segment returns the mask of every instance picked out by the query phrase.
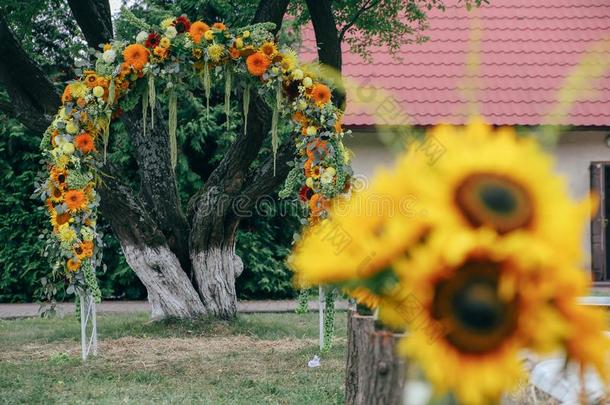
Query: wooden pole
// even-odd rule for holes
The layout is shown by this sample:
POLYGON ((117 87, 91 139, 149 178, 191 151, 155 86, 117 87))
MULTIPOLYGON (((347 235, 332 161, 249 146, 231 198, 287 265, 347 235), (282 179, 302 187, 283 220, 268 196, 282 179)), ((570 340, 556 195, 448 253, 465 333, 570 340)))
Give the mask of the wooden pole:
POLYGON ((350 311, 348 315, 348 339, 346 375, 346 403, 350 405, 396 405, 401 404, 405 378, 405 362, 395 354, 395 347, 397 340, 402 336, 388 331, 376 330, 374 316, 361 315, 354 311, 350 311))

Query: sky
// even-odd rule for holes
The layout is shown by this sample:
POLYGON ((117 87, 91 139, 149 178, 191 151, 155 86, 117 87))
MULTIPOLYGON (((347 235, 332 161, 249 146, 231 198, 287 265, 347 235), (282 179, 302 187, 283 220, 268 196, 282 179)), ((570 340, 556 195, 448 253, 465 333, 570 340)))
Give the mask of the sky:
POLYGON ((113 15, 119 11, 121 6, 122 0, 110 0, 110 5, 112 12, 113 15))

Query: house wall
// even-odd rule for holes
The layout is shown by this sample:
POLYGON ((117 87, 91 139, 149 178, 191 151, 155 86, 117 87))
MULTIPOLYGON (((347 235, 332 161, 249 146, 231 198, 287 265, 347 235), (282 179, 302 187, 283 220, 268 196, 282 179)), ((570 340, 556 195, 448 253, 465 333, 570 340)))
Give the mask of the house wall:
MULTIPOLYGON (((557 170, 566 180, 571 195, 576 198, 582 198, 590 192, 589 166, 591 161, 610 161, 610 149, 605 142, 605 138, 610 131, 581 131, 579 132, 569 132, 562 135, 559 142, 554 151, 557 162, 557 170)), ((387 147, 381 142, 376 134, 372 132, 354 132, 351 138, 346 138, 346 146, 354 152, 352 164, 355 173, 370 179, 377 167, 390 167, 395 159, 395 154, 389 151, 387 147)), ((590 225, 588 221, 585 225, 585 233, 583 237, 583 245, 588 267, 590 260, 591 245, 590 240, 590 225)))

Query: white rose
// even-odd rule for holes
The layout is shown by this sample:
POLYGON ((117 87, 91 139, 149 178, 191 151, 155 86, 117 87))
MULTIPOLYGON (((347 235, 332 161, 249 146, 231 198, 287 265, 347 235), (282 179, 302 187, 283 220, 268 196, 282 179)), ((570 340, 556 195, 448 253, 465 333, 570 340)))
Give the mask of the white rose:
POLYGON ((306 130, 306 134, 311 136, 316 134, 317 132, 317 128, 314 126, 308 126, 306 130))
POLYGON ((140 43, 144 43, 148 37, 148 32, 144 31, 140 31, 142 32, 139 32, 136 38, 136 42, 140 43))
POLYGON ((116 51, 112 49, 105 51, 102 55, 102 59, 108 64, 110 64, 114 62, 116 57, 116 51))
POLYGON ((307 88, 311 87, 313 84, 313 80, 309 77, 305 77, 302 82, 304 87, 307 88))
POLYGON ((62 144, 61 148, 63 153, 67 155, 72 155, 70 154, 74 153, 75 149, 73 144, 68 142, 66 142, 62 144))
POLYGON ((302 70, 298 69, 294 69, 291 75, 294 80, 300 80, 302 79, 304 74, 302 70))
POLYGON ((169 26, 166 30, 164 35, 170 39, 174 39, 177 35, 177 31, 175 27, 173 26, 169 26))

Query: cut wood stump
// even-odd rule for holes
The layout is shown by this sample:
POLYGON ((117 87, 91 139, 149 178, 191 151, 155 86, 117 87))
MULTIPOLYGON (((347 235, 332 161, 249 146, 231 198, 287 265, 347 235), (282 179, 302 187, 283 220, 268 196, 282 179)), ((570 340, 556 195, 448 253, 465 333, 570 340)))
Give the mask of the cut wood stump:
POLYGON ((405 378, 405 362, 395 354, 396 343, 401 336, 392 332, 380 330, 376 330, 374 316, 361 315, 354 311, 350 311, 348 318, 348 337, 346 383, 346 403, 350 405, 388 405, 401 404, 405 378))

